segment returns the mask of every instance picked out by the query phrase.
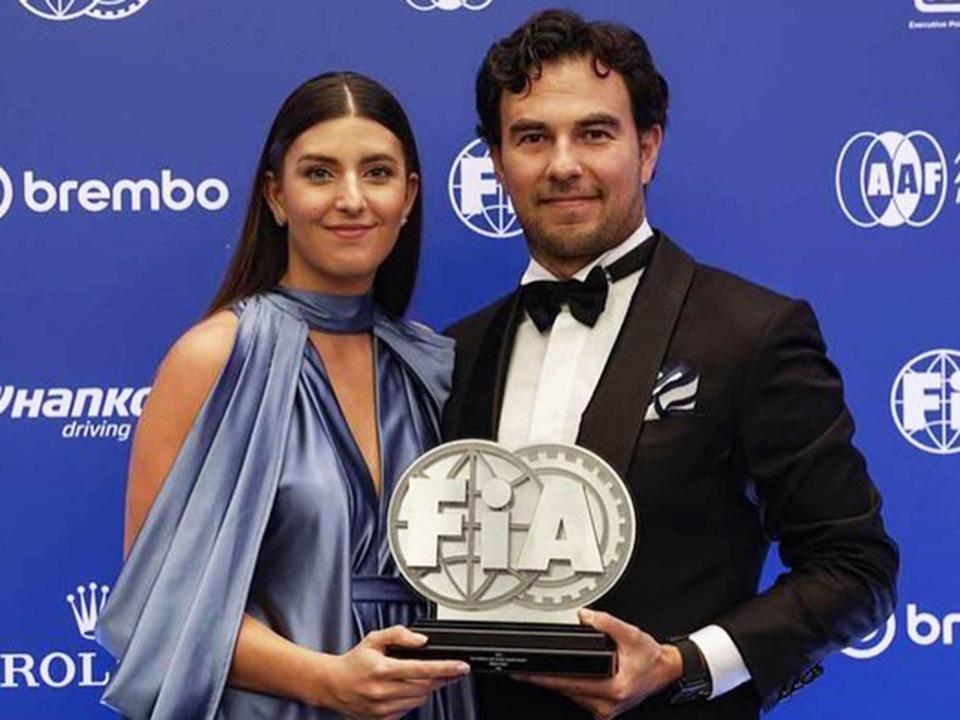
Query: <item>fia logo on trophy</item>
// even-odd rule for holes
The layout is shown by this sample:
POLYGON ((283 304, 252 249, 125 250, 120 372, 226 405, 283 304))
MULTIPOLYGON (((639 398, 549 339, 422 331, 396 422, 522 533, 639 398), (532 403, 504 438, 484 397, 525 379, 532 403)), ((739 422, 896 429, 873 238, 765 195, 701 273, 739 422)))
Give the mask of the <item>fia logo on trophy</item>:
POLYGON ((417 657, 454 658, 469 661, 475 671, 559 672, 604 675, 613 672, 613 645, 605 635, 579 625, 577 611, 605 594, 619 579, 632 555, 637 532, 636 516, 629 491, 614 470, 598 456, 578 446, 555 444, 531 446, 512 452, 491 441, 464 440, 443 444, 420 457, 399 479, 389 506, 389 542, 400 572, 415 590, 436 604, 436 617, 415 628, 431 638, 426 646, 410 653, 417 657))

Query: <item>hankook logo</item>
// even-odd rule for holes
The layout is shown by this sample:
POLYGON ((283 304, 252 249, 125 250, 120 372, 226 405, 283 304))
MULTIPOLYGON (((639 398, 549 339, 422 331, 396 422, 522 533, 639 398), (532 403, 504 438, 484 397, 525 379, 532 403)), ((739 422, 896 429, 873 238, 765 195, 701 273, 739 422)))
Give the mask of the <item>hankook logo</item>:
POLYGON ((150 0, 20 0, 20 4, 34 15, 48 20, 59 21, 72 20, 81 17, 87 17, 99 20, 114 20, 126 18, 141 10, 150 0))

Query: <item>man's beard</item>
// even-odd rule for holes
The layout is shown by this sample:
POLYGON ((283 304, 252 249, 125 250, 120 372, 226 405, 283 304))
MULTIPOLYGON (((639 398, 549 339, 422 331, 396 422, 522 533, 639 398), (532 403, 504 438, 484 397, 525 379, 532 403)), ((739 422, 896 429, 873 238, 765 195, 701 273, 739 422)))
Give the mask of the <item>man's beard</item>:
POLYGON ((526 223, 523 217, 520 218, 531 254, 537 258, 551 258, 566 261, 582 258, 587 263, 623 242, 636 228, 643 216, 643 203, 641 195, 633 204, 632 208, 622 215, 618 213, 607 213, 601 216, 596 223, 586 227, 570 226, 547 226, 536 219, 526 223))

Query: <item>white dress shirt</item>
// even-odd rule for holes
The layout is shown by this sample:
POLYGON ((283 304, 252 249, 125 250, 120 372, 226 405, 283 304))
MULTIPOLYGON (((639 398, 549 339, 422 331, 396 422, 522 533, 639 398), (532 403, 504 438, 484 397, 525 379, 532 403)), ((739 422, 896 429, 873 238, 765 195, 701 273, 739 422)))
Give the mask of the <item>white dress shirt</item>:
MULTIPOLYGON (((507 376, 497 439, 504 446, 515 449, 531 444, 549 442, 575 443, 583 413, 592 396, 623 323, 632 298, 644 271, 641 270, 610 284, 606 307, 592 328, 576 321, 565 304, 551 328, 541 334, 529 316, 524 315, 518 326, 507 376)), ((738 650, 727 632, 717 625, 709 625, 689 636, 704 655, 712 680, 712 698, 724 694, 751 678, 738 650)), ((646 218, 638 229, 622 243, 604 254, 575 274, 574 279, 584 280, 594 266, 608 266, 653 236, 651 228, 646 218)), ((521 285, 536 281, 558 279, 532 258, 521 280, 521 285)))

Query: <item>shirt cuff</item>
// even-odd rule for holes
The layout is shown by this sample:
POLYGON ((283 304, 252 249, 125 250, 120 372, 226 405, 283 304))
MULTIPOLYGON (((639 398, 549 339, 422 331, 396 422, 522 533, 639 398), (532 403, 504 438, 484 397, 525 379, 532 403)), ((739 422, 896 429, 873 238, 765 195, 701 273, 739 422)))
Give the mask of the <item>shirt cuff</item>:
POLYGON ((689 639, 696 644, 705 659, 712 682, 712 692, 709 699, 713 699, 726 693, 752 678, 739 651, 727 632, 719 625, 709 625, 689 635, 689 639))

